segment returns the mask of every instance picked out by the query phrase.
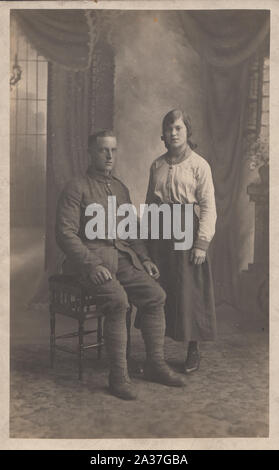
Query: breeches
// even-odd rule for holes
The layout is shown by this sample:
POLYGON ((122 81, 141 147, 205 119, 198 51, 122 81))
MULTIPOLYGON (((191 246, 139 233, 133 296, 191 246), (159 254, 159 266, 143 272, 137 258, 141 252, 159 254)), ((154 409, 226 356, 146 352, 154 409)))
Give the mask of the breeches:
POLYGON ((118 252, 118 270, 116 274, 112 274, 113 279, 105 282, 104 284, 95 286, 93 283, 87 285, 88 290, 92 289, 97 300, 98 306, 103 310, 105 314, 111 315, 122 312, 125 315, 129 305, 129 301, 141 311, 146 313, 163 309, 165 304, 166 296, 164 291, 158 282, 151 278, 146 271, 137 269, 132 263, 128 254, 124 253, 118 252))
POLYGON ((131 262, 128 254, 119 252, 118 267, 117 273, 112 274, 113 279, 97 286, 91 284, 99 308, 102 309, 105 315, 104 330, 104 338, 110 364, 110 374, 116 376, 125 375, 127 370, 126 351, 127 340, 126 317, 126 313, 129 306, 129 302, 136 306, 140 312, 141 322, 141 330, 145 345, 147 359, 153 361, 163 360, 164 354, 165 318, 164 307, 166 296, 162 287, 143 270, 137 269, 131 262))

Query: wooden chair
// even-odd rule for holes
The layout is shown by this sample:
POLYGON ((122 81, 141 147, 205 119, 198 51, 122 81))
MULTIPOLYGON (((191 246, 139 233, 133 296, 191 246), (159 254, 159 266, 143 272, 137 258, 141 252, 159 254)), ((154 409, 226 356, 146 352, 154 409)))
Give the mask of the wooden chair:
MULTIPOLYGON (((51 367, 54 367, 56 349, 68 353, 75 354, 78 358, 78 374, 79 380, 82 380, 83 374, 83 360, 84 352, 89 349, 97 348, 98 359, 100 359, 104 342, 103 337, 103 313, 98 310, 95 297, 88 294, 83 286, 76 280, 74 276, 60 274, 49 277, 49 281, 50 301, 49 305, 50 317, 50 359, 51 367), (56 314, 64 315, 78 321, 78 330, 76 331, 56 336, 56 314), (57 340, 74 338, 78 337, 78 349, 74 350, 63 345, 57 344, 57 340), (97 319, 97 329, 85 330, 85 322, 90 319, 97 319), (92 333, 96 333, 96 341, 88 345, 84 345, 84 337, 92 333)), ((130 357, 131 339, 131 317, 132 307, 130 306, 127 312, 126 323, 128 336, 127 347, 127 361, 130 357)))

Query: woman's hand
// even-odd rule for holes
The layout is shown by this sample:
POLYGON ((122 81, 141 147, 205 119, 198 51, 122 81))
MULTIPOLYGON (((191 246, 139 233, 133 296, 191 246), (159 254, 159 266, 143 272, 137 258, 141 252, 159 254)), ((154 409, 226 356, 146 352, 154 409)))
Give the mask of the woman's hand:
POLYGON ((144 267, 147 272, 150 276, 156 280, 158 279, 160 275, 159 271, 157 267, 153 262, 149 261, 144 261, 143 264, 144 267))
POLYGON ((192 262, 196 265, 200 265, 200 264, 204 263, 206 256, 206 251, 201 249, 195 248, 193 248, 190 255, 190 262, 192 262))

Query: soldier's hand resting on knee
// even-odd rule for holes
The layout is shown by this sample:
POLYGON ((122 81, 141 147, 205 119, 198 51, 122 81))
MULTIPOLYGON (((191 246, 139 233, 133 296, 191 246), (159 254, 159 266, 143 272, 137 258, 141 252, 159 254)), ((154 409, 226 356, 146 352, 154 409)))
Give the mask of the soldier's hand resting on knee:
POLYGON ((95 285, 100 285, 112 279, 112 276, 109 270, 105 267, 101 265, 100 265, 98 266, 97 266, 95 271, 94 273, 90 275, 90 278, 95 285))
POLYGON ((150 276, 156 280, 159 278, 160 274, 158 269, 156 265, 152 262, 147 260, 147 261, 142 262, 145 269, 150 276))

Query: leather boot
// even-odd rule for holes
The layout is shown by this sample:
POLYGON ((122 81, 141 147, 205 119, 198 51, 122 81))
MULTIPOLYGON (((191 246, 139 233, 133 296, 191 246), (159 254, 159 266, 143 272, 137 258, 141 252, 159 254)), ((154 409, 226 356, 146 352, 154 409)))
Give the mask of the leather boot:
POLYGON ((185 363, 184 369, 186 374, 188 374, 195 371, 199 369, 201 357, 199 351, 197 350, 189 350, 187 356, 185 363))
POLYGON ((189 344, 188 349, 187 356, 184 367, 185 373, 188 374, 195 371, 199 369, 201 357, 199 350, 198 343, 195 341, 191 341, 189 344))
POLYGON ((185 378, 176 373, 168 366, 164 360, 156 361, 150 361, 150 360, 145 363, 143 370, 144 370, 144 378, 149 381, 158 383, 169 386, 176 387, 182 387, 186 385, 185 378))
POLYGON ((126 400, 133 400, 137 399, 137 393, 135 387, 135 386, 131 381, 127 374, 121 375, 115 376, 117 375, 110 374, 109 379, 109 389, 111 394, 121 399, 126 400))

